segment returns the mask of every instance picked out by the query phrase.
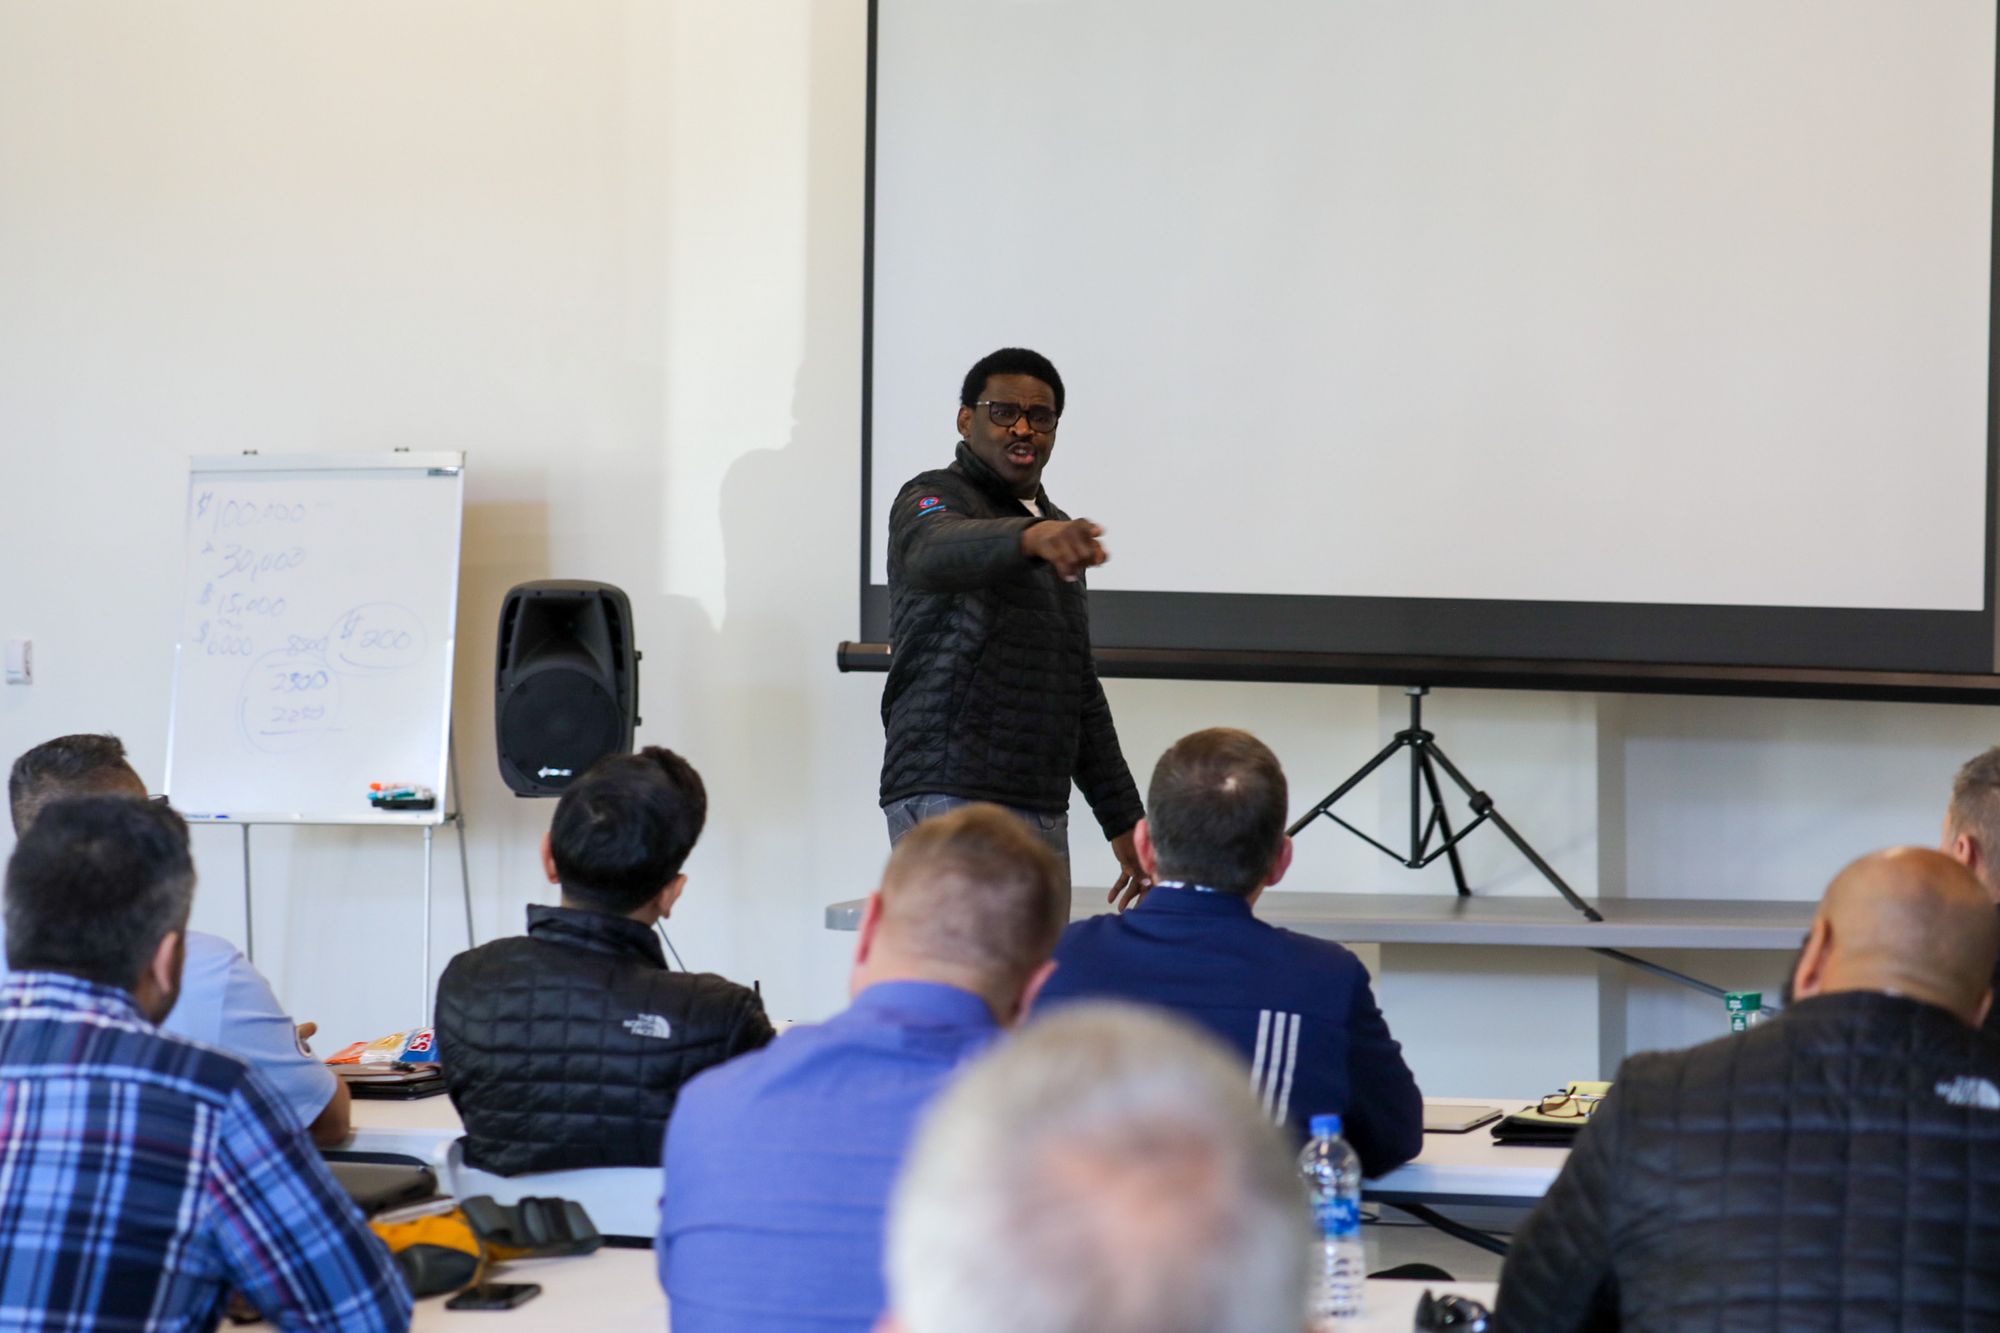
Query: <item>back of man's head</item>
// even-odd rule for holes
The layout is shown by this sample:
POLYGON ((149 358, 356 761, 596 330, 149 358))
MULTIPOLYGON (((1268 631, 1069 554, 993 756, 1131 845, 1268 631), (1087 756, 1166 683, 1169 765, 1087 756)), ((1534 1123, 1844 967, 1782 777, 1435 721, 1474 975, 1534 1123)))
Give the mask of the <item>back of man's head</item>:
POLYGON ((1056 857, 1020 819, 994 805, 969 805, 920 824, 898 842, 888 862, 879 894, 877 933, 881 943, 912 962, 929 965, 992 998, 1014 995, 1048 959, 1066 922, 1067 889, 1062 869, 1056 857))
POLYGON ((558 802, 549 833, 550 852, 565 899, 583 907, 614 914, 627 914, 658 895, 679 874, 705 823, 707 803, 703 781, 687 761, 663 747, 648 747, 637 754, 607 756, 591 766, 570 785, 558 802))
POLYGON ((122 742, 116 736, 92 734, 67 735, 42 743, 19 756, 11 768, 8 784, 10 814, 16 834, 25 833, 43 807, 58 800, 91 795, 145 796, 144 784, 130 765, 122 742))
POLYGON ((1254 1097, 1240 1061, 1213 1039, 1162 1013, 1117 1004, 1081 1004, 1038 1022, 982 1059, 941 1098, 923 1124, 892 1203, 887 1260, 891 1307, 903 1333, 1294 1333, 1305 1325, 1308 1215, 1289 1149, 1254 1097))
POLYGON ((1212 728, 1181 738, 1161 756, 1153 773, 1147 799, 1147 827, 1156 859, 1158 880, 1184 882, 1238 895, 1250 895, 1264 884, 1284 846, 1288 793, 1285 775, 1274 753, 1250 733, 1228 728, 1212 728))
POLYGON ((167 933, 184 930, 191 906, 194 878, 185 823, 168 807, 126 797, 81 797, 47 804, 19 841, 9 861, 5 881, 6 956, 12 971, 53 971, 132 990, 167 933))
POLYGON ((1947 850, 1958 840, 1964 840, 1964 859, 1970 865, 1993 901, 2000 901, 2000 827, 2000 746, 1993 747, 1966 762, 1955 775, 1945 823, 1947 850))
POLYGON ((1800 967, 1808 982, 1795 988, 1800 996, 1849 990, 1872 990, 1908 996, 1944 1007, 1971 1024, 1978 1023, 2000 949, 2000 920, 1982 886, 1962 864, 1940 852, 1905 846, 1865 856, 1842 870, 1823 895, 1800 967))

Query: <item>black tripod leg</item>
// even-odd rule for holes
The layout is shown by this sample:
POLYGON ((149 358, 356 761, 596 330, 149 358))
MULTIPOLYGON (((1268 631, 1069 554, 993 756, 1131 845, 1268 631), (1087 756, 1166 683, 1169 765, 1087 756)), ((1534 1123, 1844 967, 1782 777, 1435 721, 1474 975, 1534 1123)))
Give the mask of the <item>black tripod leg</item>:
POLYGON ((1541 856, 1532 848, 1495 807, 1490 797, 1474 788, 1443 751, 1432 745, 1429 752, 1472 802, 1475 814, 1485 814, 1572 907, 1591 922, 1602 922, 1602 915, 1579 897, 1541 856))
POLYGON ((1352 789, 1358 785, 1405 746, 1412 743, 1405 734, 1400 734, 1384 747, 1381 751, 1304 815, 1287 828, 1286 837, 1295 836, 1313 820, 1325 812, 1352 789))
POLYGON ((1462 897, 1470 897, 1471 893, 1456 843, 1453 839, 1453 831, 1430 756, 1430 746, 1419 747, 1418 753, 1424 779, 1444 840, 1444 844, 1458 895, 1462 897))

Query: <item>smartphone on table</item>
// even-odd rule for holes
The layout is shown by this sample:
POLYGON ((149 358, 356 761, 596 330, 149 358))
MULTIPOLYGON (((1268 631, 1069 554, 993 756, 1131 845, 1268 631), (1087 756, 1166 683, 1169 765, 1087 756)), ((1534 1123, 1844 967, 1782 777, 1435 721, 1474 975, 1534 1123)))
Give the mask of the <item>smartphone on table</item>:
POLYGON ((502 1310, 515 1308, 541 1293, 541 1285, 532 1283, 481 1283, 464 1289, 448 1300, 445 1306, 446 1310, 502 1310))

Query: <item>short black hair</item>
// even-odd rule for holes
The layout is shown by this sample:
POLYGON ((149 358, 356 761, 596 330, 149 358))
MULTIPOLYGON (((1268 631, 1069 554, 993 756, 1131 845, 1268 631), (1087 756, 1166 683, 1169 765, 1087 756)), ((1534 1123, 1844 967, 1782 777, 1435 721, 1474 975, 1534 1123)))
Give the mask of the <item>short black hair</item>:
POLYGON ((551 852, 564 895, 600 911, 626 914, 656 895, 676 877, 704 827, 708 800, 701 778, 686 760, 664 747, 647 747, 636 755, 612 755, 599 760, 573 782, 560 799, 550 829, 551 852))
POLYGON ((12 852, 5 877, 6 956, 9 969, 55 971, 128 990, 134 988, 163 936, 186 927, 195 883, 185 822, 168 806, 128 797, 89 796, 54 801, 41 811, 12 852))
POLYGON ((1010 347, 996 350, 979 359, 966 374, 961 390, 961 405, 969 408, 979 401, 989 379, 996 375, 1019 374, 1041 380, 1051 391, 1057 416, 1061 416, 1065 403, 1065 390, 1062 378, 1048 358, 1030 349, 1010 347))
POLYGON ((128 761, 125 748, 118 737, 102 734, 76 734, 56 738, 29 749, 14 762, 7 780, 10 814, 16 834, 25 833, 43 806, 64 798, 88 795, 128 794, 126 789, 135 784, 144 788, 128 761))
POLYGON ((1254 736, 1239 730, 1214 727, 1180 739, 1162 755, 1153 772, 1147 799, 1147 820, 1160 880, 1188 882, 1222 892, 1247 896, 1263 884, 1283 847, 1288 792, 1286 778, 1274 753, 1254 736))

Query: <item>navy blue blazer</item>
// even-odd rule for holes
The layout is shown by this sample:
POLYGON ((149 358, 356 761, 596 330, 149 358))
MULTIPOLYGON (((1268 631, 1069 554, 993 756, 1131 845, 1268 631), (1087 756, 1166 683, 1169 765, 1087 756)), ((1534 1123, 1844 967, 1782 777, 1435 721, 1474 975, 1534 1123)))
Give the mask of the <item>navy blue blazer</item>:
POLYGON ((1040 993, 1036 1008, 1089 998, 1117 998, 1165 1007, 1209 1029, 1248 1060, 1254 1089, 1273 1118, 1303 1134, 1312 1114, 1338 1113, 1368 1176, 1376 1176, 1414 1157, 1422 1147, 1421 1093, 1372 995, 1366 969, 1348 948, 1260 922, 1244 899, 1229 894, 1160 885, 1124 913, 1097 916, 1068 926, 1054 953, 1058 966, 1040 993))

